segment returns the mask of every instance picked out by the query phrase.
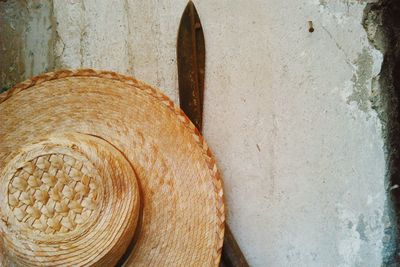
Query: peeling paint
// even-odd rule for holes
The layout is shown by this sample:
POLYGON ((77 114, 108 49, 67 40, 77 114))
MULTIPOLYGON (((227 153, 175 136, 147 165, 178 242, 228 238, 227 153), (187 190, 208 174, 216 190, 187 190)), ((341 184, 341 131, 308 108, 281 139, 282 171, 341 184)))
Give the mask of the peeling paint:
POLYGON ((359 217, 358 222, 356 229, 360 236, 360 239, 364 241, 368 241, 368 239, 365 232, 366 230, 366 222, 364 221, 364 217, 362 213, 359 217))
POLYGON ((372 76, 372 66, 374 62, 371 54, 369 50, 364 47, 362 51, 358 56, 354 64, 357 66, 356 73, 354 73, 352 78, 353 86, 353 93, 348 97, 347 102, 349 104, 352 102, 356 102, 360 110, 366 112, 370 110, 370 83, 372 76))
POLYGON ((321 6, 326 7, 328 2, 328 0, 320 0, 319 3, 321 6))

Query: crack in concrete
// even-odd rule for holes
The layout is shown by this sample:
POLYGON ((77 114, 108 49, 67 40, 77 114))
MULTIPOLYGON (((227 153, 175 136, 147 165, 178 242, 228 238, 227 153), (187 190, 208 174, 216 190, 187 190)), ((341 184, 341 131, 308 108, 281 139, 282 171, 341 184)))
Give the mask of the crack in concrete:
POLYGON ((343 54, 345 58, 345 61, 350 68, 354 70, 356 68, 351 63, 347 54, 344 50, 336 40, 330 32, 330 31, 326 29, 327 28, 322 25, 321 26, 322 28, 327 34, 333 42, 334 42, 337 47, 343 54))
MULTIPOLYGON (((80 66, 81 68, 84 67, 84 55, 85 53, 84 48, 85 48, 84 44, 86 39, 87 33, 86 34, 87 25, 88 24, 84 23, 84 16, 82 16, 83 19, 80 24, 80 40, 79 38, 80 45, 79 49, 80 61, 80 66)), ((86 10, 85 3, 84 5, 84 0, 81 0, 80 3, 82 11, 85 12, 86 10)))
MULTIPOLYGON (((127 39, 125 44, 127 51, 128 61, 129 67, 128 65, 127 72, 130 74, 135 77, 135 70, 134 65, 135 59, 134 61, 133 44, 129 41, 131 40, 127 39)), ((131 6, 129 4, 128 0, 124 0, 124 6, 125 14, 127 22, 127 26, 128 38, 132 37, 131 27, 132 21, 130 14, 132 14, 131 6)))

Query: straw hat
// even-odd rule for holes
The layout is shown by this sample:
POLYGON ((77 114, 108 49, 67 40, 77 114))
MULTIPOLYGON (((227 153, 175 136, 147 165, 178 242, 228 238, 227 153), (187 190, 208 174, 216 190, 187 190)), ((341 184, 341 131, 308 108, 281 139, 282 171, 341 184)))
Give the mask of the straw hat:
POLYGON ((159 91, 137 80, 111 72, 103 72, 85 69, 76 71, 59 71, 38 76, 22 83, 0 95, 0 253, 3 265, 15 264, 25 266, 77 266, 82 265, 111 266, 117 264, 129 266, 217 266, 220 259, 225 220, 221 181, 212 155, 201 135, 180 109, 159 91))

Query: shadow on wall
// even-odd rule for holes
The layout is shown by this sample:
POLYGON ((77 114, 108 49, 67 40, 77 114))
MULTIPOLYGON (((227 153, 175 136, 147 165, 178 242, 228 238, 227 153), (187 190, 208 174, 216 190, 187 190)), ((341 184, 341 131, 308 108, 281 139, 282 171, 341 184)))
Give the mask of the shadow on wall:
POLYGON ((390 226, 386 228, 386 239, 383 253, 384 259, 384 266, 396 266, 400 261, 400 238, 398 234, 400 227, 400 121, 400 42, 400 1, 396 0, 382 0, 377 3, 367 5, 364 16, 364 26, 369 34, 369 39, 372 44, 384 54, 384 59, 378 80, 373 82, 379 82, 382 93, 374 95, 371 100, 374 108, 379 114, 381 121, 385 123, 384 135, 385 133, 388 168, 386 187, 389 194, 388 213, 394 225, 390 226))
POLYGON ((54 51, 54 47, 57 35, 53 13, 53 1, 48 0, 44 1, 0 1, 0 91, 1 93, 19 82, 43 72, 54 70, 56 60, 54 51))

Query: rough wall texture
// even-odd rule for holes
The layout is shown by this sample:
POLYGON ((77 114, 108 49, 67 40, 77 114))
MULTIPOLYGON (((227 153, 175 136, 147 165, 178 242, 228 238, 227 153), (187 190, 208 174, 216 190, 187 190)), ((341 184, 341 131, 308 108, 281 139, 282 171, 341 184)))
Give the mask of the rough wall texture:
POLYGON ((50 70, 54 68, 54 58, 53 39, 55 24, 51 17, 53 5, 51 1, 20 1, 12 1, 0 2, 0 48, 1 52, 0 63, 0 90, 6 89, 18 82, 43 72, 50 70))
MULTIPOLYGON (((362 22, 367 1, 348 0, 242 1, 204 1, 195 1, 205 32, 207 54, 204 134, 215 153, 224 179, 229 223, 252 266, 381 266, 389 240, 383 231, 391 226, 386 206, 386 166, 382 125, 370 101, 380 93, 379 83, 373 82, 380 71, 383 55, 370 44, 362 22), (315 31, 310 34, 307 23, 313 20, 315 31)), ((175 45, 180 16, 186 4, 185 0, 149 1, 67 1, 53 0, 36 5, 10 1, 0 4, 1 85, 8 86, 17 81, 46 70, 60 67, 109 69, 131 75, 163 89, 174 101, 178 101, 175 45), (18 20, 18 14, 22 14, 24 19, 18 20)))
POLYGON ((365 10, 364 25, 366 29, 371 43, 378 49, 384 53, 384 60, 380 74, 374 81, 379 84, 381 88, 380 94, 376 94, 372 99, 374 108, 376 109, 381 119, 384 123, 384 136, 387 146, 387 159, 388 177, 387 186, 389 189, 390 205, 388 205, 388 213, 391 218, 392 226, 385 229, 387 234, 385 239, 386 247, 384 254, 385 265, 394 265, 400 263, 400 251, 398 230, 400 225, 400 193, 399 189, 400 179, 400 155, 398 152, 400 145, 400 47, 400 2, 396 0, 382 0, 378 2, 369 4, 365 10))

